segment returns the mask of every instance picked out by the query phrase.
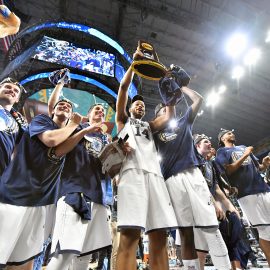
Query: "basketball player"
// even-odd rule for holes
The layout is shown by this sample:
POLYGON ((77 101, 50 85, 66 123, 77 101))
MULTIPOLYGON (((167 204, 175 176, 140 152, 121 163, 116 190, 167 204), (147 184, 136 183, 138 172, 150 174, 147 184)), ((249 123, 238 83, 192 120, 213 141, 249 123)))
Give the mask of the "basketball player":
POLYGON ((269 265, 270 265, 270 187, 265 183, 263 178, 260 173, 268 168, 270 164, 270 157, 266 156, 262 161, 261 165, 252 153, 253 147, 251 146, 247 147, 243 145, 235 146, 236 141, 234 132, 230 130, 221 130, 218 136, 219 145, 220 147, 217 152, 216 162, 217 162, 226 174, 230 184, 238 189, 238 200, 241 207, 252 225, 258 229, 260 246, 265 254, 269 265))
POLYGON ((13 105, 18 102, 22 92, 23 88, 19 83, 14 80, 10 78, 5 78, 0 84, 0 157, 1 155, 0 164, 0 176, 10 162, 12 154, 14 150, 15 146, 19 141, 21 137, 23 130, 27 126, 26 123, 20 115, 13 109, 13 105))
MULTIPOLYGON (((155 135, 155 142, 159 153, 161 157, 161 168, 172 202, 176 215, 181 237, 181 252, 183 260, 184 269, 199 269, 199 263, 194 244, 193 227, 200 228, 204 234, 211 251, 211 256, 216 267, 221 270, 230 269, 230 263, 225 259, 227 252, 226 246, 217 246, 218 240, 222 237, 218 229, 218 224, 210 193, 205 180, 198 166, 203 162, 199 160, 193 143, 192 132, 192 128, 195 118, 202 103, 203 99, 198 93, 185 86, 180 86, 183 93, 187 95, 191 100, 192 104, 187 110, 183 117, 178 120, 176 129, 168 128, 156 134, 155 135)), ((156 119, 163 116, 167 113, 167 109, 162 103, 156 106, 156 119)))
POLYGON ((64 159, 57 158, 54 153, 54 147, 66 140, 76 128, 81 120, 81 116, 72 113, 72 104, 66 100, 60 100, 56 105, 54 109, 53 119, 45 115, 39 115, 34 118, 27 129, 23 133, 22 138, 18 146, 17 152, 14 158, 1 176, 0 187, 0 214, 1 218, 0 229, 0 266, 13 265, 26 265, 17 267, 19 269, 32 269, 31 264, 26 264, 25 263, 31 260, 41 252, 44 239, 44 234, 46 214, 46 208, 57 202, 60 180, 60 174, 64 164, 64 159))
MULTIPOLYGON (((166 228, 174 227, 176 222, 168 192, 161 173, 152 133, 163 129, 175 112, 173 106, 167 107, 167 113, 162 117, 153 121, 145 122, 141 120, 145 114, 145 105, 143 97, 139 95, 134 96, 129 109, 130 117, 127 115, 126 109, 128 98, 128 89, 132 81, 134 74, 130 66, 120 84, 116 107, 116 122, 118 131, 120 137, 124 138, 127 133, 129 136, 128 142, 133 151, 126 158, 123 163, 119 178, 117 211, 118 219, 118 229, 120 229, 120 242, 118 250, 116 266, 117 270, 136 270, 136 252, 138 244, 140 238, 141 230, 145 230, 149 234, 150 248, 150 258, 149 262, 151 270, 168 270, 168 260, 167 247, 166 228)), ((135 59, 142 54, 136 51, 132 58, 135 59)))
MULTIPOLYGON (((203 159, 205 163, 201 167, 202 172, 205 178, 208 185, 210 191, 213 197, 215 207, 218 220, 223 221, 226 217, 226 216, 223 210, 229 211, 236 214, 236 215, 240 220, 240 215, 228 198, 225 195, 220 188, 218 184, 219 180, 219 173, 213 163, 214 161, 209 160, 210 154, 212 149, 211 144, 210 138, 203 134, 201 135, 197 134, 194 139, 194 143, 198 152, 203 159), (223 208, 220 207, 218 201, 223 205, 223 208)), ((206 254, 209 250, 207 243, 204 238, 204 235, 197 229, 194 230, 195 236, 195 245, 199 256, 201 269, 204 269, 204 266, 206 254)), ((241 268, 239 260, 236 261, 236 257, 233 256, 232 260, 234 260, 233 265, 241 268)), ((217 239, 223 242, 219 245, 224 245, 223 239, 217 239)), ((236 248, 237 241, 235 245, 236 248)))
MULTIPOLYGON (((96 104, 89 108, 88 117, 89 122, 81 125, 77 128, 72 136, 66 141, 55 149, 56 156, 61 157, 66 156, 65 165, 61 177, 62 182, 61 189, 61 197, 57 203, 56 219, 55 224, 52 241, 51 254, 52 258, 47 268, 49 270, 64 270, 68 269, 71 263, 74 270, 87 270, 90 259, 88 255, 92 252, 111 245, 111 239, 107 217, 107 210, 103 204, 103 196, 101 182, 105 177, 101 171, 101 165, 97 156, 104 146, 109 143, 109 139, 108 135, 103 133, 101 126, 105 115, 103 106, 100 104, 96 104)), ((55 87, 48 104, 49 114, 52 113, 51 109, 54 103, 58 100, 62 86, 55 87)))

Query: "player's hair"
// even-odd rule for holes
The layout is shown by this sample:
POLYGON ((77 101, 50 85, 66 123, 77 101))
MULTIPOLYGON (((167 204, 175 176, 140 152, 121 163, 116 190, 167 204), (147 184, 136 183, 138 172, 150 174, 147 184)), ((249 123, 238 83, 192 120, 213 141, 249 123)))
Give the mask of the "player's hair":
POLYGON ((88 111, 88 114, 90 114, 92 110, 95 106, 102 106, 104 108, 103 104, 101 103, 95 103, 97 104, 93 104, 92 107, 91 105, 88 111))

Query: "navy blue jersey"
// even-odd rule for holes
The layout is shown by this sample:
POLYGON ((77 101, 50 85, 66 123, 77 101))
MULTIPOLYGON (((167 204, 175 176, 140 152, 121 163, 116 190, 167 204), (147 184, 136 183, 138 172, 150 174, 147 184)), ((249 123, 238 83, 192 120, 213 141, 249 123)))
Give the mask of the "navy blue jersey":
MULTIPOLYGON (((61 190, 61 194, 64 195, 77 192, 82 193, 92 201, 98 203, 102 204, 103 194, 101 185, 101 181, 104 177, 101 172, 101 164, 97 156, 102 149, 108 142, 107 136, 101 133, 90 133, 82 139, 74 148, 73 150, 66 155, 66 159, 64 168, 61 176, 62 184, 61 190)), ((78 132, 90 124, 89 123, 81 125, 77 128, 76 132, 78 132)))
MULTIPOLYGON (((238 198, 240 198, 248 195, 255 194, 263 192, 269 192, 270 188, 264 181, 257 168, 255 165, 256 159, 252 153, 251 155, 247 157, 238 170, 231 175, 227 175, 228 180, 231 186, 238 188, 238 198)), ((217 152, 216 162, 219 166, 225 173, 225 165, 231 164, 238 160, 243 154, 245 150, 246 146, 240 145, 241 146, 219 148, 217 152)))
POLYGON ((14 150, 16 144, 19 140, 21 133, 19 127, 19 126, 8 110, 4 109, 1 105, 0 108, 0 160, 0 175, 1 175, 11 160, 11 156, 14 150))
POLYGON ((58 197, 60 182, 60 176, 64 163, 64 159, 57 158, 54 154, 53 148, 49 148, 39 140, 38 135, 46 131, 58 129, 58 127, 51 118, 45 115, 37 115, 32 121, 29 126, 25 131, 18 146, 17 153, 1 177, 0 194, 0 202, 22 206, 42 206, 52 204, 56 202, 58 197))
POLYGON ((172 130, 168 128, 158 133, 154 134, 154 138, 157 149, 161 158, 161 169, 165 180, 172 176, 184 170, 196 166, 198 166, 203 163, 198 159, 197 151, 194 145, 192 135, 192 128, 193 122, 191 119, 192 113, 192 109, 190 106, 187 111, 183 117, 178 120, 178 124, 176 129, 172 131, 172 130))
POLYGON ((205 164, 201 165, 200 168, 205 179, 208 185, 210 191, 213 196, 215 196, 216 190, 216 185, 218 184, 217 173, 215 170, 215 168, 213 166, 212 161, 209 161, 205 160, 205 164))

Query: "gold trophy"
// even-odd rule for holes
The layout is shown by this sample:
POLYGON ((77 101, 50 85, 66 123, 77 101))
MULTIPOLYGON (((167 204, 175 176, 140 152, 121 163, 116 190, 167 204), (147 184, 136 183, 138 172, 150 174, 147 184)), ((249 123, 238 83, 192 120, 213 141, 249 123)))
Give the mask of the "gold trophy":
POLYGON ((134 60, 131 66, 132 70, 138 75, 146 79, 153 80, 158 80, 163 77, 164 77, 167 71, 167 69, 163 64, 159 62, 159 59, 155 50, 151 44, 145 41, 141 40, 139 40, 137 50, 141 51, 143 55, 144 56, 139 59, 134 60))

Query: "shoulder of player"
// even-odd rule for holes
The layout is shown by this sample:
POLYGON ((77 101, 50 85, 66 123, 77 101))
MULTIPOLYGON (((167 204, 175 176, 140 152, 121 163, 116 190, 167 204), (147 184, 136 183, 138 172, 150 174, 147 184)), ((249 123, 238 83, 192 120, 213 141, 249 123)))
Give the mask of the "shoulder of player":
POLYGON ((38 114, 40 115, 35 116, 31 121, 29 125, 30 130, 32 128, 30 127, 41 125, 52 126, 56 128, 58 128, 56 124, 52 119, 52 118, 47 115, 43 114, 38 114))
POLYGON ((37 115, 33 118, 31 122, 38 120, 49 121, 49 122, 53 122, 52 118, 45 114, 39 114, 37 115))

